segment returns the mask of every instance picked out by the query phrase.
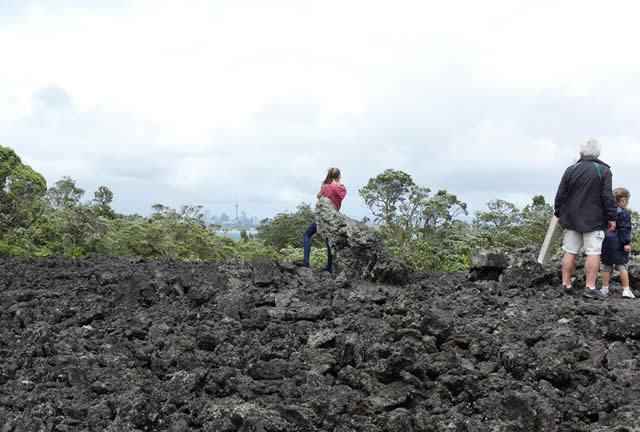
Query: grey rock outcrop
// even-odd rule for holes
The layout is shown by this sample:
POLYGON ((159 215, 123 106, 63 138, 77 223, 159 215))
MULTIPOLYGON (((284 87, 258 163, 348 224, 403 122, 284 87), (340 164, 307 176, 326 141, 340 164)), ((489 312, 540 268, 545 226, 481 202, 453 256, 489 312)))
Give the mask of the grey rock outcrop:
MULTIPOLYGON (((560 285, 561 281, 560 274, 560 264, 558 260, 553 260, 544 265, 537 262, 538 249, 531 247, 513 250, 509 253, 503 252, 480 251, 473 254, 467 278, 472 281, 495 281, 499 282, 498 286, 502 289, 516 289, 533 288, 545 285, 560 285)), ((584 278, 582 258, 576 262, 575 275, 579 286, 584 278)))
POLYGON ((337 211, 329 199, 322 197, 317 201, 315 213, 318 232, 327 239, 332 251, 334 264, 334 271, 345 276, 349 279, 361 279, 385 283, 398 284, 403 284, 407 282, 409 276, 413 271, 410 267, 393 257, 386 249, 379 233, 363 223, 351 219, 337 211))
POLYGON ((473 281, 482 280, 493 280, 497 281, 509 264, 509 259, 507 255, 503 253, 499 253, 488 251, 479 251, 472 254, 468 278, 473 281))
POLYGON ((518 289, 524 287, 534 288, 544 285, 559 286, 561 282, 560 266, 555 262, 550 262, 546 264, 540 264, 537 260, 538 250, 532 246, 512 251, 509 255, 509 264, 500 277, 501 286, 506 289, 518 289))

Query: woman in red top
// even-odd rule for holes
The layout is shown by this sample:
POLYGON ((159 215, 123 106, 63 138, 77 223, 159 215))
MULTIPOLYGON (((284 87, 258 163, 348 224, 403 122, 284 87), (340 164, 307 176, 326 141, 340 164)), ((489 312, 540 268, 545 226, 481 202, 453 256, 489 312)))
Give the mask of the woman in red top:
MULTIPOLYGON (((339 168, 329 168, 327 175, 322 185, 320 192, 317 194, 317 198, 324 196, 331 200, 337 210, 340 210, 341 203, 346 194, 346 188, 340 183, 341 175, 339 168)), ((302 235, 304 251, 304 256, 303 260, 294 261, 294 264, 302 266, 309 267, 309 261, 311 245, 311 237, 318 231, 315 220, 302 235)), ((330 273, 332 270, 332 254, 327 240, 325 240, 327 247, 328 261, 327 265, 324 269, 330 273)))

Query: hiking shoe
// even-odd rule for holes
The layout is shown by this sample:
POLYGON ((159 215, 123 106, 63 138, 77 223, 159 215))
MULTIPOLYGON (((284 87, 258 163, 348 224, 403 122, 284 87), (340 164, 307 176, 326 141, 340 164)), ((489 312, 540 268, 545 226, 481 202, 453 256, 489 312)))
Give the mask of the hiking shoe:
POLYGON ((305 260, 295 260, 297 261, 293 261, 293 264, 297 266, 308 267, 309 267, 309 263, 304 261, 305 260))
POLYGON ((636 297, 633 292, 632 292, 630 288, 627 288, 623 290, 622 296, 626 298, 636 298, 636 297))
POLYGON ((597 299, 598 298, 604 298, 606 297, 603 293, 596 289, 592 289, 588 287, 584 289, 583 294, 584 297, 597 299))
POLYGON ((604 287, 599 290, 600 292, 603 296, 607 296, 609 295, 609 291, 608 287, 606 288, 605 289, 604 287))
POLYGON ((576 292, 576 288, 575 290, 572 286, 561 285, 561 291, 566 294, 572 294, 576 292))

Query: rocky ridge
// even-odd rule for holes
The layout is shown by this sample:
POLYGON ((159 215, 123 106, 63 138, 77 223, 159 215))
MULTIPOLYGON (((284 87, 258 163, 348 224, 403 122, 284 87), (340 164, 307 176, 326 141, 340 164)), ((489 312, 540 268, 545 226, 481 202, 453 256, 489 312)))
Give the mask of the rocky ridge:
MULTIPOLYGON (((640 386, 640 304, 614 296, 601 302, 559 292, 559 261, 544 267, 535 262, 535 251, 524 249, 507 255, 477 256, 470 272, 415 273, 384 258, 373 240, 358 250, 356 227, 345 220, 342 230, 324 230, 343 265, 337 275, 273 260, 190 263, 178 261, 91 257, 84 259, 57 257, 0 260, 0 432, 37 431, 333 431, 638 431, 640 386), (363 263, 369 270, 363 273, 354 263, 363 263), (340 247, 339 238, 350 241, 340 247)), ((578 268, 576 286, 582 274, 578 268)))

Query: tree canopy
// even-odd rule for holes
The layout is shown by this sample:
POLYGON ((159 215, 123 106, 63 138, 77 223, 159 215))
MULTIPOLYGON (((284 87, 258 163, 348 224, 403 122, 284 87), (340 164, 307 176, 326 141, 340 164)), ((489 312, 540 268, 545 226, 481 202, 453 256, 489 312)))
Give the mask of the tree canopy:
MULTIPOLYGON (((111 207, 115 194, 106 186, 100 186, 93 194, 93 199, 82 202, 85 192, 71 177, 65 176, 48 189, 43 176, 21 161, 20 157, 10 148, 0 146, 0 254, 24 256, 55 254, 78 256, 97 253, 154 258, 169 257, 191 260, 218 260, 234 257, 253 259, 260 257, 278 257, 285 260, 302 258, 302 234, 315 219, 311 204, 301 203, 295 212, 284 212, 263 220, 255 236, 243 232, 238 243, 221 235, 220 226, 206 222, 202 205, 183 205, 178 210, 159 203, 152 206, 152 214, 148 217, 118 214, 111 207)), ((387 169, 370 179, 359 191, 363 201, 373 215, 374 228, 379 230, 389 250, 415 268, 421 270, 441 269, 454 270, 467 267, 472 253, 480 248, 503 249, 542 244, 553 210, 541 195, 536 195, 522 210, 509 201, 498 199, 488 201, 485 209, 476 211, 472 220, 468 219, 468 205, 445 188, 433 193, 429 187, 416 184, 409 173, 393 169, 387 169)), ((326 262, 326 248, 320 235, 312 238, 311 264, 318 266, 326 262)), ((632 246, 640 247, 640 215, 631 210, 634 226, 632 246)))
POLYGON ((23 164, 20 158, 12 149, 0 146, 0 233, 6 233, 13 229, 20 227, 25 228, 34 223, 43 212, 44 206, 42 199, 46 191, 46 182, 43 176, 33 170, 30 166, 23 164))

